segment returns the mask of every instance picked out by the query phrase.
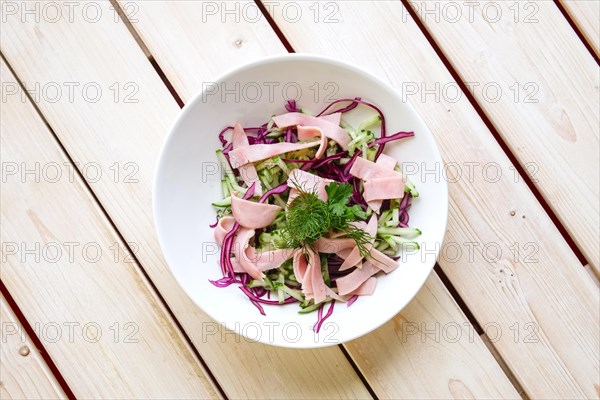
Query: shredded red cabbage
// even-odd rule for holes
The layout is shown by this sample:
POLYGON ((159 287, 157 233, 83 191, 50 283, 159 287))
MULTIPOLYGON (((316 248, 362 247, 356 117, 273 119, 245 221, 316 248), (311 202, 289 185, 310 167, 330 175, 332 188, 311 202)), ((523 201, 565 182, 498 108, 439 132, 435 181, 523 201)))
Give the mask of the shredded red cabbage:
POLYGON ((358 299, 358 296, 357 295, 353 295, 347 302, 346 304, 348 308, 349 307, 358 299))
POLYGON ((212 224, 209 224, 210 229, 211 228, 215 228, 218 225, 220 217, 217 214, 216 221, 216 222, 212 224))
POLYGON ((265 201, 272 195, 280 194, 283 193, 289 189, 289 188, 286 181, 278 186, 269 190, 263 194, 263 196, 259 199, 258 203, 262 203, 265 201))
POLYGON ((391 141, 414 136, 414 132, 399 132, 389 136, 385 137, 381 137, 377 139, 370 143, 368 147, 372 147, 376 145, 382 145, 391 141))
POLYGON ((332 106, 341 102, 351 101, 351 104, 347 106, 337 110, 329 112, 329 114, 333 114, 338 112, 340 113, 344 113, 352 110, 357 107, 361 100, 360 96, 355 98, 356 99, 343 99, 337 100, 331 103, 316 116, 318 117, 322 115, 332 107, 332 106))
POLYGON ((322 314, 324 306, 326 305, 324 304, 319 308, 318 315, 318 319, 316 324, 313 329, 315 333, 318 333, 324 321, 330 317, 332 315, 336 301, 332 300, 328 310, 324 317, 322 314))
POLYGON ((297 108, 295 100, 288 100, 285 105, 285 109, 289 112, 298 112, 301 111, 297 108))

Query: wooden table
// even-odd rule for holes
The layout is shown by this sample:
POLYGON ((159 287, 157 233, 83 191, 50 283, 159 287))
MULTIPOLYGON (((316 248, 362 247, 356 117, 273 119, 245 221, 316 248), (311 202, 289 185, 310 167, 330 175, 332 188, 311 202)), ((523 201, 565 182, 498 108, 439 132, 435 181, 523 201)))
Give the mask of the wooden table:
POLYGON ((2 286, 0 397, 4 398, 440 398, 508 398, 575 399, 600 397, 599 290, 599 2, 595 0, 442 2, 434 1, 303 1, 289 2, 153 1, 27 2, 2 0, 0 37, 2 94, 1 127, 2 184, 1 197, 2 286), (435 135, 445 161, 444 176, 450 183, 449 223, 437 267, 415 299, 390 322, 369 335, 343 345, 316 350, 289 350, 250 342, 216 326, 179 288, 162 257, 152 220, 151 183, 159 148, 180 107, 214 77, 237 64, 288 51, 325 54, 360 66, 387 80, 405 95, 435 135))

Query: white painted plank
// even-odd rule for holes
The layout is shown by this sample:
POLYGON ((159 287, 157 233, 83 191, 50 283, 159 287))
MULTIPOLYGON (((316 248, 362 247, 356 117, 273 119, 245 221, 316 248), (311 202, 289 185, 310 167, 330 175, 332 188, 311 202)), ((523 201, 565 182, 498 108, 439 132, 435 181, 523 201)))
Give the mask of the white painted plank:
MULTIPOLYGON (((472 92, 479 105, 489 117, 512 152, 529 174, 535 184, 592 266, 598 271, 600 258, 600 103, 598 66, 554 3, 548 1, 510 2, 483 1, 473 9, 473 19, 464 17, 455 21, 443 15, 437 20, 425 14, 426 7, 431 7, 422 2, 410 3, 465 82, 471 82, 472 92)), ((583 1, 581 7, 593 8, 583 1)))
MULTIPOLYGON (((251 343, 222 329, 196 307, 176 283, 162 257, 152 221, 151 196, 152 178, 160 146, 179 109, 161 80, 134 41, 122 22, 115 23, 110 5, 105 2, 90 2, 92 8, 100 7, 100 19, 92 23, 77 15, 71 21, 64 18, 54 22, 44 19, 39 22, 10 17, 2 27, 2 52, 28 87, 34 88, 37 81, 43 87, 53 82, 78 82, 82 86, 93 81, 105 93, 96 102, 86 101, 77 89, 75 101, 70 102, 66 95, 54 103, 41 95, 38 105, 68 151, 81 166, 93 163, 101 168, 103 178, 92 184, 93 189, 122 234, 138 248, 136 255, 229 397, 236 398, 264 398, 274 396, 296 398, 370 398, 369 393, 339 348, 332 347, 314 351, 284 349, 251 343), (119 179, 114 179, 115 162, 120 173, 119 179), (115 102, 116 87, 120 90, 115 102)), ((207 55, 204 64, 230 62, 237 50, 234 46, 214 54, 207 55)), ((246 34, 247 40, 257 40, 250 29, 246 34)), ((166 375, 156 381, 156 385, 166 379, 166 375)), ((83 171, 88 180, 95 177, 83 171)))
POLYGON ((600 1, 594 0, 560 0, 560 2, 564 8, 573 20, 578 28, 582 33, 595 52, 596 56, 600 56, 600 1))
POLYGON ((0 349, 0 397, 7 400, 14 399, 66 399, 67 397, 54 376, 11 309, 3 295, 0 295, 0 332, 1 336, 0 349))
POLYGON ((182 336, 135 263, 129 260, 118 236, 81 180, 74 174, 70 176, 68 160, 35 110, 19 90, 15 79, 2 61, 0 66, 3 100, 1 110, 1 153, 3 169, 1 199, 2 267, 0 271, 1 278, 75 395, 84 398, 153 398, 166 397, 189 398, 213 398, 218 395, 182 336))
POLYGON ((347 1, 336 3, 335 22, 314 21, 314 15, 309 3, 297 3, 302 9, 302 19, 292 22, 281 15, 283 4, 272 12, 277 23, 296 51, 326 54, 358 65, 386 79, 406 95, 408 100, 422 117, 436 137, 446 163, 456 163, 462 174, 450 171, 450 213, 447 233, 439 264, 490 338, 528 395, 533 398, 575 398, 596 396, 599 372, 599 301, 597 289, 550 219, 522 180, 515 179, 514 168, 481 119, 465 97, 450 101, 442 97, 437 101, 430 96, 421 101, 421 92, 409 97, 406 89, 425 84, 456 85, 428 42, 399 1, 361 2, 347 1), (497 182, 494 173, 498 167, 503 173, 497 182), (496 328, 500 334, 497 339, 492 334, 496 328))
POLYGON ((466 319, 436 274, 432 274, 414 300, 391 321, 372 333, 345 345, 356 364, 380 398, 475 399, 520 399, 519 395, 486 347, 473 327, 466 319))

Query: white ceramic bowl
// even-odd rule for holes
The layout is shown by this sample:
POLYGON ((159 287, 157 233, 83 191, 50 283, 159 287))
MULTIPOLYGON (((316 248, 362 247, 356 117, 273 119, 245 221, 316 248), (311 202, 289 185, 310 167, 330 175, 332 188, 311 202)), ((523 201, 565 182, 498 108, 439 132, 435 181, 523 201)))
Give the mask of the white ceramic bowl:
MULTIPOLYGON (((161 247, 172 272, 185 291, 197 305, 218 323, 240 334, 247 339, 284 347, 311 348, 336 344, 357 338, 377 328, 392 318, 406 306, 422 286, 434 266, 444 235, 447 218, 447 184, 440 176, 427 175, 421 172, 442 169, 442 161, 432 134, 417 114, 390 85, 361 69, 335 60, 309 55, 293 54, 268 58, 239 67, 204 85, 203 90, 186 105, 175 122, 162 148, 155 176, 153 200, 155 222, 161 247), (385 114, 388 133, 414 130, 415 137, 388 144, 385 152, 401 161, 420 192, 420 197, 414 199, 410 214, 410 226, 420 228, 423 233, 418 239, 422 249, 404 254, 396 271, 378 278, 376 292, 371 296, 361 297, 350 307, 337 303, 333 314, 323 325, 318 335, 311 330, 317 318, 316 313, 301 315, 297 304, 282 306, 265 306, 266 316, 262 316, 237 287, 218 288, 209 283, 209 279, 220 279, 219 252, 209 225, 215 221, 215 211, 210 203, 221 198, 220 182, 221 176, 215 153, 221 146, 217 136, 223 127, 238 121, 244 126, 259 126, 272 115, 285 112, 284 103, 289 98, 296 98, 300 107, 318 112, 328 103, 337 98, 352 98, 358 96, 379 106, 385 114)), ((213 326, 205 326, 205 335, 217 335, 213 326)), ((349 120, 358 120, 365 115, 359 109, 349 120)))

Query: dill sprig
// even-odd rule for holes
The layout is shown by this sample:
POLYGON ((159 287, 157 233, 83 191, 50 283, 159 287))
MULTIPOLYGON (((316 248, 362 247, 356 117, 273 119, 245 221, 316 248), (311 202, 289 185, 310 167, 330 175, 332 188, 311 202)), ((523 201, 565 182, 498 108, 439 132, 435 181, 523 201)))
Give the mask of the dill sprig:
POLYGON ((289 248, 299 248, 311 245, 318 239, 331 231, 337 233, 342 232, 344 236, 354 239, 362 257, 368 256, 369 252, 366 246, 372 242, 373 238, 368 233, 350 223, 366 219, 366 214, 358 205, 348 206, 349 199, 352 194, 352 186, 347 184, 340 184, 333 182, 324 187, 328 195, 328 202, 321 200, 317 195, 315 190, 308 190, 294 183, 299 194, 289 205, 285 215, 285 224, 282 229, 285 245, 289 248))
POLYGON ((283 229, 286 245, 292 248, 302 247, 305 244, 310 245, 315 241, 327 233, 330 228, 331 218, 331 212, 326 203, 319 199, 317 195, 311 192, 300 191, 299 195, 291 202, 286 213, 286 223, 283 229))

